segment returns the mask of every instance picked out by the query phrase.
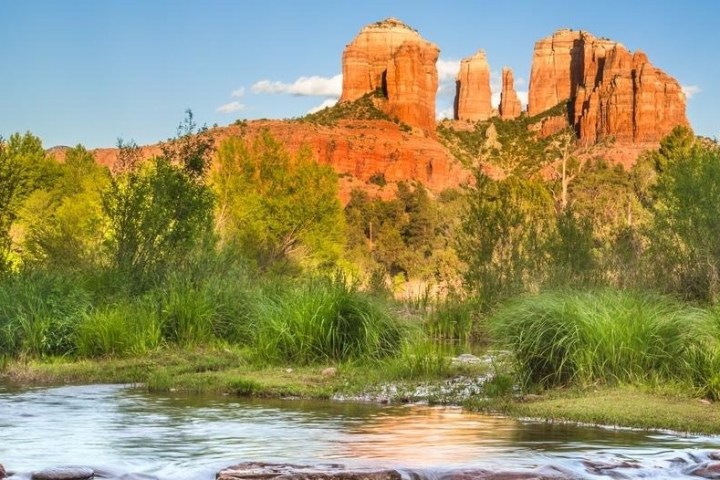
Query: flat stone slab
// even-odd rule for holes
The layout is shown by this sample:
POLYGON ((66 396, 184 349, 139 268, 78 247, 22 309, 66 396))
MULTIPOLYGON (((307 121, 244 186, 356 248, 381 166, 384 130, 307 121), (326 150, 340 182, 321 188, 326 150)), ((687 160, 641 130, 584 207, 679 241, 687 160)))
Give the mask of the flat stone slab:
POLYGON ((334 479, 343 480, 402 480, 402 475, 397 470, 348 470, 344 466, 335 464, 310 466, 287 464, 276 464, 253 462, 248 462, 229 467, 219 472, 216 476, 216 480, 330 480, 334 479))
POLYGON ((31 477, 32 480, 87 480, 94 477, 94 472, 92 469, 84 467, 56 467, 46 469, 33 473, 31 477))

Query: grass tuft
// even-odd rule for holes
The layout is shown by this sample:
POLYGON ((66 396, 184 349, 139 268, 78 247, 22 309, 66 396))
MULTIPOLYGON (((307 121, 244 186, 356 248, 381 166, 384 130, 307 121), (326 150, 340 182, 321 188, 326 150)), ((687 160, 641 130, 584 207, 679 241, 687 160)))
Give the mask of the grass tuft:
POLYGON ((655 384, 663 382, 680 382, 707 395, 713 395, 711 381, 716 370, 719 346, 717 321, 709 311, 694 307, 655 294, 602 290, 591 292, 557 292, 522 298, 510 303, 495 314, 491 321, 497 338, 512 352, 516 370, 524 386, 537 385, 543 387, 602 384, 655 384))

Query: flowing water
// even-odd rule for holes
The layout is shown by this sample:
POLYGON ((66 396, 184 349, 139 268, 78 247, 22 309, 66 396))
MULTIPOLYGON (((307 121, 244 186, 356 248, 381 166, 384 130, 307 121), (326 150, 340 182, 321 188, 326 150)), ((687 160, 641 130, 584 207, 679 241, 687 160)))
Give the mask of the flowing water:
POLYGON ((0 461, 20 479, 41 468, 72 465, 91 467, 106 477, 211 480, 219 469, 241 462, 258 461, 304 463, 340 463, 355 467, 394 467, 429 478, 454 469, 482 468, 496 471, 525 470, 551 465, 582 478, 600 478, 582 462, 633 463, 633 468, 615 469, 616 478, 678 478, 720 449, 719 437, 689 437, 653 432, 619 430, 519 421, 498 416, 465 413, 458 409, 421 406, 387 406, 330 402, 284 401, 252 401, 226 397, 195 397, 149 394, 117 385, 69 386, 16 391, 0 385, 0 461))

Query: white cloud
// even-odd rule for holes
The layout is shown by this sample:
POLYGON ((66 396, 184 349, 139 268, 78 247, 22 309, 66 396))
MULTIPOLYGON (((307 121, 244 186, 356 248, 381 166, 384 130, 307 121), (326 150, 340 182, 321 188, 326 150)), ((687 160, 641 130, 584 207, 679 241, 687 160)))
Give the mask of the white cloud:
POLYGON ((247 107, 246 106, 237 101, 234 101, 229 103, 222 105, 216 109, 216 112, 227 114, 243 110, 247 107))
POLYGON ((447 82, 455 82, 458 73, 460 68, 460 60, 452 60, 438 59, 437 64, 436 62, 437 67, 439 83, 441 84, 447 82))
POLYGON ((446 119, 452 119, 454 116, 454 108, 451 106, 442 110, 438 110, 436 114, 436 118, 439 120, 446 119))
POLYGON ((689 100, 702 91, 700 87, 696 85, 682 85, 682 90, 688 100, 689 100))
POLYGON ((333 98, 339 98, 342 92, 342 74, 338 74, 332 77, 323 77, 319 76, 301 77, 292 83, 285 83, 277 81, 263 80, 256 82, 251 88, 252 92, 258 94, 262 93, 275 94, 289 94, 299 96, 321 96, 333 98))
POLYGON ((239 98, 245 95, 245 88, 244 86, 235 90, 231 93, 231 97, 235 98, 239 98))
POLYGON ((307 113, 310 114, 315 113, 325 108, 333 106, 337 103, 338 99, 336 98, 330 98, 325 100, 320 104, 310 109, 307 113))

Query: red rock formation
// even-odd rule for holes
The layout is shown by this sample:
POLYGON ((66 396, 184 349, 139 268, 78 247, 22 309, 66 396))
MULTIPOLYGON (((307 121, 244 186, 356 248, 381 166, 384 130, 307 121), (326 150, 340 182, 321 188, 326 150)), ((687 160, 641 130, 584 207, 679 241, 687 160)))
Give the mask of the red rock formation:
POLYGON ((456 120, 483 121, 491 117, 493 113, 491 103, 490 70, 484 50, 479 50, 474 56, 463 59, 457 77, 457 88, 455 102, 454 116, 456 120))
POLYGON ((514 88, 514 82, 513 73, 510 68, 504 67, 502 71, 502 88, 499 107, 499 115, 503 120, 510 119, 514 119, 520 116, 522 109, 521 103, 514 88))
POLYGON ((383 88, 383 79, 389 63, 398 48, 407 41, 414 42, 422 42, 423 40, 418 32, 397 19, 389 18, 385 20, 365 26, 351 43, 347 45, 343 53, 342 63, 343 79, 342 94, 340 101, 353 101, 370 92, 383 88))
POLYGON ((610 138, 622 143, 638 143, 657 142, 677 125, 687 125, 684 96, 677 81, 649 63, 646 55, 641 52, 632 53, 619 43, 605 39, 599 39, 588 33, 580 31, 561 30, 549 37, 538 41, 535 46, 530 84, 528 114, 532 116, 543 112, 564 101, 569 101, 568 121, 574 126, 582 143, 591 144, 610 138))
POLYGON ((343 90, 340 102, 356 100, 367 93, 382 89, 387 102, 377 105, 390 115, 395 116, 401 121, 429 132, 435 132, 435 100, 437 89, 437 70, 435 64, 439 54, 437 46, 425 40, 413 29, 396 19, 391 18, 364 27, 355 39, 347 45, 343 54, 343 90))
MULTIPOLYGON (((227 137, 236 136, 253 139, 266 129, 293 153, 305 145, 309 146, 319 163, 331 165, 339 176, 340 199, 344 204, 349 200, 351 191, 357 187, 373 195, 387 199, 395 196, 397 183, 403 181, 417 181, 423 183, 431 192, 438 193, 445 189, 456 187, 467 181, 471 176, 445 147, 433 138, 405 132, 394 122, 374 120, 343 120, 332 126, 316 125, 304 121, 249 121, 244 127, 234 126, 216 128, 211 131, 217 147, 227 137), (382 175, 387 183, 384 188, 369 182, 371 177, 382 175)), ((117 158, 118 150, 114 148, 105 148, 92 151, 98 162, 111 168, 117 158)), ((147 158, 162 153, 158 145, 141 146, 141 158, 147 158)), ((61 160, 62 156, 58 151, 55 157, 61 160)))
POLYGON ((388 66, 386 75, 387 97, 388 101, 385 110, 391 117, 396 117, 407 124, 419 127, 424 130, 430 132, 434 131, 436 122, 435 109, 435 98, 438 86, 436 63, 440 51, 432 44, 428 42, 405 42, 395 53, 388 66))

